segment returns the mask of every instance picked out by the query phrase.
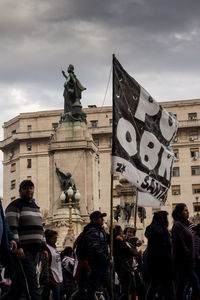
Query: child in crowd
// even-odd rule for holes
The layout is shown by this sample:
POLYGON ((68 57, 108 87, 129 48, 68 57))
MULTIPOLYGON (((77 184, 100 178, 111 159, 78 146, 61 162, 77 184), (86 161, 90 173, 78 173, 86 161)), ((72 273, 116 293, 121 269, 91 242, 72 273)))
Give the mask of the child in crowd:
POLYGON ((61 261, 60 255, 56 247, 57 237, 58 235, 56 231, 47 229, 45 232, 46 242, 47 242, 48 254, 48 259, 44 260, 43 258, 41 262, 40 282, 42 293, 42 299, 47 300, 48 300, 50 295, 50 291, 52 291, 53 296, 53 300, 60 300, 60 290, 63 280, 61 261))

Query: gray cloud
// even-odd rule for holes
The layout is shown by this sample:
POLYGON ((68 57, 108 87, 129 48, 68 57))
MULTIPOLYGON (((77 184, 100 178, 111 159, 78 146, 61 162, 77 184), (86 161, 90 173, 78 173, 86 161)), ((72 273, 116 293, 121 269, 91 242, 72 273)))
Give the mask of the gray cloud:
MULTIPOLYGON (((65 70, 70 63, 75 64, 75 72, 87 89, 83 97, 83 105, 93 104, 102 105, 111 66, 112 53, 115 53, 125 69, 157 99, 161 101, 180 99, 199 98, 200 91, 199 84, 200 77, 199 73, 200 65, 199 59, 200 47, 200 2, 195 0, 177 0, 173 1, 161 0, 97 0, 86 0, 82 1, 72 0, 23 0, 19 1, 9 0, 1 0, 0 5, 0 40, 1 44, 0 67, 0 110, 4 112, 0 117, 1 124, 23 111, 30 111, 63 108, 63 87, 64 79, 61 73, 61 65, 65 70)), ((111 105, 111 84, 105 104, 111 105)))

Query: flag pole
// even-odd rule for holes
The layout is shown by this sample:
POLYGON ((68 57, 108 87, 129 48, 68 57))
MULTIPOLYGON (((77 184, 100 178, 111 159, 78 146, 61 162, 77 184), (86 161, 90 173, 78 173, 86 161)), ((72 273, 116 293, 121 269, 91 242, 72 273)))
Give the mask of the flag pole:
POLYGON ((137 222, 137 218, 138 204, 138 189, 136 189, 136 200, 135 204, 134 219, 134 228, 136 229, 137 222))
MULTIPOLYGON (((111 300, 114 300, 114 274, 113 255, 113 178, 112 169, 111 171, 111 185, 110 204, 110 258, 111 262, 110 275, 110 282, 111 296, 111 300)), ((113 53, 112 60, 113 77, 112 80, 112 119, 113 119, 112 126, 112 151, 113 149, 113 140, 114 140, 113 136, 113 132, 114 114, 114 74, 114 59, 115 55, 113 53)), ((112 153, 113 155, 113 150, 112 153)), ((111 164, 112 166, 112 161, 111 164)), ((112 160, 112 157, 111 158, 112 160)))

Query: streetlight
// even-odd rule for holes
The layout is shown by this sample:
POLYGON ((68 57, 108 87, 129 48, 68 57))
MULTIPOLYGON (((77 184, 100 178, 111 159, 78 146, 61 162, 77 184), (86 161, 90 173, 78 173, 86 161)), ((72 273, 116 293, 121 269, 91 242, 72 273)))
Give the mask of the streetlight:
POLYGON ((78 190, 76 191, 75 196, 75 200, 77 201, 73 202, 72 203, 72 199, 74 192, 71 186, 67 191, 68 197, 68 203, 65 204, 68 205, 69 209, 69 225, 68 234, 72 236, 74 236, 74 233, 72 221, 72 211, 73 205, 75 205, 79 204, 81 194, 80 196, 80 194, 78 190))

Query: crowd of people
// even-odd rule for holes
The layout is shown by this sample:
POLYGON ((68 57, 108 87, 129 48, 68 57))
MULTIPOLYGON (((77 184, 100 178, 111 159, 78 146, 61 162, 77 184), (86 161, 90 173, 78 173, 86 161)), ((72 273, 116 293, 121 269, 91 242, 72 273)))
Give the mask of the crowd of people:
POLYGON ((9 204, 4 213, 0 202, 0 290, 1 294, 0 299, 16 300, 20 299, 37 300, 77 300, 111 299, 120 300, 181 300, 190 299, 196 300, 200 299, 200 224, 195 225, 189 221, 189 214, 187 206, 183 203, 178 203, 172 213, 174 222, 171 231, 168 227, 168 213, 163 210, 155 212, 151 223, 146 229, 145 234, 147 241, 147 246, 145 250, 142 242, 136 236, 136 228, 127 227, 123 229, 118 224, 113 228, 112 234, 104 229, 104 218, 106 214, 96 210, 90 214, 90 221, 75 241, 73 247, 68 246, 60 253, 56 247, 58 232, 48 229, 44 230, 41 213, 33 197, 34 193, 34 183, 29 180, 25 180, 20 183, 19 191, 20 197, 9 204))

